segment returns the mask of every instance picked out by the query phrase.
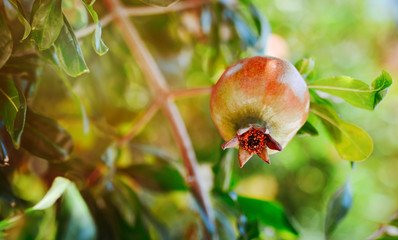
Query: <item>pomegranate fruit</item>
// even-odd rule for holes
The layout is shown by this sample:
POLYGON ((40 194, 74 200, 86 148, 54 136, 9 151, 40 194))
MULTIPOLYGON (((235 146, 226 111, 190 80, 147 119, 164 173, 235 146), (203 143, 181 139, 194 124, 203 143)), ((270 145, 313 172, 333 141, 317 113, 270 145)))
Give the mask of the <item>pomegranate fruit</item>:
POLYGON ((221 136, 226 142, 222 145, 223 149, 235 147, 239 148, 238 158, 241 168, 255 153, 270 165, 269 155, 282 150, 306 121, 309 109, 309 94, 306 83, 293 65, 287 61, 274 57, 257 56, 241 60, 227 68, 216 84, 212 88, 210 104, 211 116, 221 136))

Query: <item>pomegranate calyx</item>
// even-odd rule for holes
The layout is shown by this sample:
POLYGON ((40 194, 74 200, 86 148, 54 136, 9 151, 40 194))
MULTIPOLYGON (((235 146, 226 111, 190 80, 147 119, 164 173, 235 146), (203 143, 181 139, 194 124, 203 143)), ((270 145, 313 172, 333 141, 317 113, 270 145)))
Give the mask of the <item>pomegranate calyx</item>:
POLYGON ((240 129, 238 130, 236 135, 233 138, 222 144, 222 149, 232 148, 239 147, 239 151, 238 156, 241 169, 247 161, 255 154, 256 154, 262 159, 270 165, 270 160, 267 151, 267 147, 273 150, 281 151, 282 149, 281 145, 277 141, 271 137, 268 130, 264 127, 258 127, 253 125, 249 125, 249 127, 240 129))

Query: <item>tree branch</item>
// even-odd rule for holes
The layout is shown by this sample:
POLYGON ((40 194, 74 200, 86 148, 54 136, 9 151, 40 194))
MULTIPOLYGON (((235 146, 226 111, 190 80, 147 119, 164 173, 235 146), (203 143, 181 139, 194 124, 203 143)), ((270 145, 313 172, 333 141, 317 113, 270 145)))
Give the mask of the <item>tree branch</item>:
POLYGON ((154 15, 167 13, 181 11, 197 8, 210 2, 209 0, 198 0, 194 1, 182 1, 168 7, 152 7, 148 6, 142 7, 133 7, 125 8, 124 13, 125 14, 129 16, 141 16, 154 15))
MULTIPOLYGON (((81 29, 75 32, 75 34, 78 39, 88 35, 95 31, 96 27, 96 24, 92 24, 87 27, 83 29, 81 29)), ((101 27, 104 27, 108 25, 113 19, 112 15, 110 14, 106 14, 100 21, 101 27)))
MULTIPOLYGON (((181 11, 197 8, 210 2, 210 0, 198 0, 196 1, 187 1, 179 2, 171 6, 163 8, 161 7, 153 7, 149 6, 139 7, 124 7, 119 13, 128 16, 143 16, 163 14, 172 12, 181 11)), ((79 30, 74 33, 78 39, 86 36, 90 34, 95 31, 96 24, 92 24, 87 27, 79 30)), ((113 19, 113 16, 110 14, 106 14, 100 21, 101 26, 104 27, 108 25, 113 19)))
POLYGON ((172 90, 169 95, 170 98, 174 99, 187 97, 191 97, 203 95, 207 95, 211 93, 212 87, 204 87, 202 88, 185 89, 179 90, 172 90))
POLYGON ((156 101, 154 101, 149 107, 146 111, 146 112, 141 115, 133 126, 131 130, 124 136, 119 140, 119 144, 123 145, 128 142, 137 135, 142 128, 150 121, 155 114, 159 108, 159 103, 156 101))
POLYGON ((187 182, 192 193, 201 209, 204 216, 204 221, 209 231, 214 233, 215 227, 213 213, 211 209, 209 194, 203 190, 198 172, 198 163, 186 128, 180 113, 173 100, 168 98, 170 91, 164 77, 152 56, 142 40, 134 25, 124 13, 125 9, 122 5, 119 0, 104 0, 113 17, 131 52, 138 64, 148 83, 154 94, 159 101, 164 112, 172 128, 175 139, 176 138, 181 154, 186 171, 187 177, 187 182))

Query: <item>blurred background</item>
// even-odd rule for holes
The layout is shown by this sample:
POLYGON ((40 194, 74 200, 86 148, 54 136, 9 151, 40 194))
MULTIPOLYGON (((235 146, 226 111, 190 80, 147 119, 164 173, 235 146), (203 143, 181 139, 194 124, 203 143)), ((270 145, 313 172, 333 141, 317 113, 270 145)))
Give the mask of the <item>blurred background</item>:
MULTIPOLYGON (((137 119, 150 105, 153 95, 115 24, 112 22, 103 27, 103 40, 111 50, 100 58, 91 47, 91 35, 79 39, 90 72, 74 79, 61 74, 50 64, 42 62, 37 84, 28 100, 32 109, 57 121, 72 135, 74 142, 73 157, 66 163, 53 163, 30 155, 13 177, 12 186, 19 197, 33 203, 38 202, 49 188, 45 180, 60 175, 73 180, 86 200, 95 198, 101 192, 111 189, 106 180, 113 174, 110 166, 123 167, 139 164, 167 162, 183 172, 180 156, 169 125, 162 112, 158 112, 139 134, 127 145, 119 147, 114 140, 129 131, 137 119), (87 113, 90 129, 85 133, 79 106, 62 78, 67 78, 83 104, 87 113), (107 167, 93 187, 85 181, 100 164, 107 167)), ((355 171, 351 171, 350 162, 341 160, 320 123, 315 124, 320 133, 317 137, 297 137, 280 153, 271 156, 272 165, 268 165, 256 156, 240 170, 235 151, 233 157, 231 189, 242 196, 281 203, 300 234, 299 239, 310 240, 323 239, 324 223, 328 201, 350 174, 353 185, 353 202, 352 209, 338 227, 330 239, 366 240, 382 223, 386 223, 398 208, 398 87, 395 82, 386 98, 374 112, 355 108, 337 98, 331 98, 343 120, 359 126, 368 132, 374 142, 374 152, 368 159, 357 163, 355 171)), ((346 75, 370 84, 383 70, 387 70, 395 80, 398 76, 398 2, 394 0, 294 0, 254 0, 253 2, 268 19, 273 33, 267 37, 264 53, 285 58, 294 63, 303 57, 312 57, 315 62, 315 73, 317 78, 346 75)), ((253 54, 248 38, 233 29, 233 17, 229 20, 217 13, 221 6, 209 4, 197 9, 153 15, 131 17, 170 85, 174 89, 205 87, 213 85, 226 67, 239 59, 253 54)), ((220 147, 222 140, 211 120, 209 109, 209 95, 178 99, 177 103, 185 122, 201 167, 201 178, 207 189, 211 189, 215 178, 212 169, 224 155, 220 147)), ((200 239, 201 235, 193 230, 199 214, 191 210, 192 199, 184 192, 171 192, 153 193, 132 184, 142 201, 148 202, 155 217, 167 225, 172 233, 185 239, 200 239)), ((80 1, 63 1, 64 11, 75 30, 83 29, 89 22, 87 14, 77 8, 80 1)), ((106 16, 107 10, 101 0, 93 4, 100 17, 106 16)), ((121 212, 126 211, 122 206, 129 205, 128 200, 110 198, 121 212)), ((124 4, 130 6, 145 6, 141 1, 125 0, 124 4)), ((239 3, 242 19, 247 19, 247 8, 239 3)), ((266 239, 286 239, 274 237, 269 232, 262 236, 266 239)), ((234 0, 223 0, 225 5, 234 0)), ((135 220, 125 216, 127 222, 135 220)))

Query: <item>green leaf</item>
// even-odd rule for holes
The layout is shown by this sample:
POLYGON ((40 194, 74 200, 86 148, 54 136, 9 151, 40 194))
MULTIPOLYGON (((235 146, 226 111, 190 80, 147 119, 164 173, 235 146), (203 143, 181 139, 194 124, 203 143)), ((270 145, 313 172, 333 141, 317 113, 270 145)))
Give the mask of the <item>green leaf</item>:
POLYGON ((31 31, 31 27, 28 20, 25 18, 22 6, 19 0, 9 0, 10 4, 11 3, 17 8, 18 12, 18 18, 20 22, 24 25, 25 31, 24 29, 24 34, 21 40, 22 41, 26 39, 29 35, 31 31))
POLYGON ((331 198, 328 205, 327 213, 325 223, 325 236, 328 240, 333 231, 337 226, 343 219, 347 214, 351 207, 352 203, 352 189, 350 180, 347 180, 342 187, 337 190, 331 198))
MULTIPOLYGON (((162 7, 166 7, 177 1, 178 0, 140 0, 143 2, 150 5, 158 6, 162 7)), ((86 1, 88 0, 84 0, 86 1)))
POLYGON ((356 126, 343 121, 332 108, 321 104, 313 103, 312 102, 310 111, 321 119, 321 121, 326 128, 341 158, 346 160, 353 161, 357 161, 365 159, 369 157, 372 152, 373 148, 373 143, 371 138, 365 131, 360 128, 356 126))
POLYGON ((317 136, 319 134, 317 130, 310 122, 306 121, 304 125, 301 127, 297 133, 297 135, 302 135, 317 136))
POLYGON ((39 210, 43 210, 48 208, 52 206, 62 195, 71 184, 71 182, 67 179, 62 177, 58 177, 53 181, 52 185, 44 197, 34 206, 26 211, 30 212, 28 211, 39 210))
POLYGON ((242 215, 238 220, 238 229, 241 235, 238 239, 240 240, 251 239, 256 239, 260 237, 259 225, 258 220, 248 222, 246 216, 242 215))
POLYGON ((59 35, 57 39, 54 43, 54 47, 55 53, 57 57, 57 61, 60 68, 64 70, 69 76, 75 77, 87 72, 90 72, 86 64, 78 42, 74 33, 66 18, 64 17, 64 24, 59 35))
POLYGON ((12 36, 4 18, 3 14, 1 14, 0 17, 0 67, 1 69, 11 55, 13 46, 12 36))
POLYGON ((104 43, 101 38, 101 31, 102 33, 101 25, 99 21, 97 13, 96 13, 91 5, 86 4, 86 7, 88 11, 92 17, 93 20, 96 25, 96 27, 92 40, 92 45, 97 54, 100 55, 100 56, 105 54, 109 49, 104 43))
POLYGON ((129 175, 142 186, 149 189, 156 191, 162 191, 160 192, 179 190, 187 190, 184 180, 180 174, 177 170, 169 166, 161 165, 153 165, 141 164, 139 165, 135 165, 128 168, 120 169, 120 171, 129 175))
POLYGON ((372 82, 371 86, 369 86, 365 83, 359 80, 348 77, 343 76, 339 77, 333 77, 314 81, 308 84, 308 87, 311 89, 322 91, 341 98, 352 105, 356 107, 365 109, 370 110, 374 110, 383 99, 387 93, 392 83, 392 79, 388 72, 383 71, 381 75, 372 82))
POLYGON ((297 231, 292 225, 288 219, 286 214, 282 207, 278 204, 273 202, 264 201, 256 199, 249 198, 233 195, 224 194, 220 196, 223 201, 232 207, 236 207, 240 208, 247 218, 249 222, 257 220, 280 231, 285 231, 290 233, 294 235, 298 235, 297 231), (237 200, 235 202, 230 196, 237 200))
POLYGON ((14 145, 17 150, 20 144, 21 136, 24 129, 25 124, 26 106, 26 102, 25 98, 23 94, 15 85, 13 80, 9 78, 1 79, 0 84, 0 114, 6 128, 12 139, 14 145))
POLYGON ((57 122, 51 119, 33 112, 32 110, 28 109, 27 113, 26 124, 24 132, 22 135, 21 146, 32 154, 50 161, 63 161, 69 158, 69 154, 73 151, 73 141, 69 133, 64 130, 57 122))
POLYGON ((58 229, 56 239, 82 239, 87 240, 96 239, 97 233, 96 227, 93 219, 91 215, 88 207, 76 186, 72 182, 67 188, 61 200, 60 204, 60 208, 58 214, 57 213, 58 229))
POLYGON ((63 26, 63 22, 62 5, 62 0, 40 0, 34 15, 32 19, 32 36, 31 36, 36 43, 40 50, 49 49, 58 37, 63 26))
POLYGON ((311 58, 303 58, 295 63, 295 66, 298 71, 303 77, 304 79, 313 71, 315 64, 314 60, 311 58))

